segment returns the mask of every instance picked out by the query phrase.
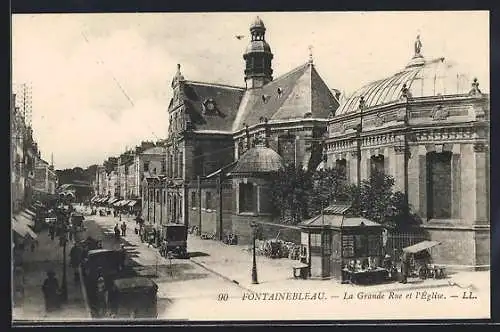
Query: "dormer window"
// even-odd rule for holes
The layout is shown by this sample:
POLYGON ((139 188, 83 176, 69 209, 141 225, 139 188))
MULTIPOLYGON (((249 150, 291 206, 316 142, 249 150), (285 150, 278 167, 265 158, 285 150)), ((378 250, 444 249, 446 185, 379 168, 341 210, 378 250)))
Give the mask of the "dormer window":
POLYGON ((267 103, 270 97, 271 96, 263 95, 262 94, 262 99, 263 103, 267 103))
POLYGON ((278 98, 280 98, 283 92, 283 89, 279 87, 277 89, 277 94, 278 98))
POLYGON ((204 114, 215 114, 217 111, 216 103, 215 102, 212 98, 208 98, 203 104, 203 110, 204 114))

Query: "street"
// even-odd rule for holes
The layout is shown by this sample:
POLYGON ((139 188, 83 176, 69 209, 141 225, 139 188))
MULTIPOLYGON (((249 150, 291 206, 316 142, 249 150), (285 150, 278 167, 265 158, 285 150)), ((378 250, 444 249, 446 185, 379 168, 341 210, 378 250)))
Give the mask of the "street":
MULTIPOLYGON (((240 246, 229 246, 221 243, 192 236, 188 237, 188 249, 191 259, 173 259, 171 263, 166 259, 160 256, 156 248, 150 248, 134 233, 135 221, 127 220, 128 229, 126 237, 121 239, 128 253, 128 262, 137 274, 151 277, 158 284, 159 310, 158 319, 174 320, 181 319, 197 320, 288 319, 356 319, 361 312, 364 319, 375 319, 386 317, 389 313, 396 319, 416 318, 424 312, 426 317, 453 318, 461 317, 484 318, 485 308, 489 306, 489 280, 487 272, 464 272, 453 274, 448 280, 414 280, 407 284, 393 283, 369 286, 343 285, 333 280, 294 280, 290 268, 293 261, 286 259, 274 260, 258 256, 259 285, 250 284, 251 254, 240 246), (467 304, 467 313, 450 310, 446 302, 467 304), (466 287, 474 279, 473 298, 466 298, 464 294, 470 290, 466 287), (278 296, 285 296, 289 293, 290 300, 275 301, 278 296), (399 297, 407 300, 389 301, 399 297), (415 305, 419 305, 419 311, 414 311, 415 305)), ((87 234, 102 240, 105 248, 118 248, 120 244, 113 237, 113 228, 120 218, 88 216, 85 222, 87 234)))
POLYGON ((126 221, 128 227, 126 237, 122 237, 118 243, 114 238, 113 228, 119 219, 112 216, 101 217, 97 216, 87 216, 85 222, 86 231, 85 237, 90 236, 103 241, 103 249, 118 249, 120 244, 124 244, 127 254, 127 265, 132 267, 136 274, 152 278, 158 285, 158 319, 217 319, 220 315, 219 309, 213 304, 220 303, 217 298, 220 293, 228 294, 228 298, 241 298, 244 290, 237 285, 201 267, 189 259, 172 259, 171 262, 161 256, 156 248, 149 248, 147 244, 141 242, 138 236, 134 232, 135 222, 130 220, 126 221))

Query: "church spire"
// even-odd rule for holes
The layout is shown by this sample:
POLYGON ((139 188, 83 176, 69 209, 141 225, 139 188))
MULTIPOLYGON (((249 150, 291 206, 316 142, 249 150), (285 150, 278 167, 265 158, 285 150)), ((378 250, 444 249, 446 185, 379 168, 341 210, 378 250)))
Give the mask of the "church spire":
POLYGON ((248 89, 255 88, 259 88, 273 80, 272 75, 273 71, 271 65, 273 57, 270 46, 265 40, 265 33, 266 29, 262 20, 258 16, 250 26, 251 40, 245 52, 243 57, 246 63, 245 74, 245 81, 248 89))

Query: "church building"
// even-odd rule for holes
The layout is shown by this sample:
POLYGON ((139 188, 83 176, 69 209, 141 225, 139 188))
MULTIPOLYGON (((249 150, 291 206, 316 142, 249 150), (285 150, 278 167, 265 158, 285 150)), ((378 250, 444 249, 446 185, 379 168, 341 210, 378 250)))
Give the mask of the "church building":
POLYGON ((272 65, 274 55, 266 39, 266 27, 258 16, 250 27, 251 40, 243 55, 245 86, 232 86, 215 83, 191 81, 185 78, 179 64, 171 85, 173 96, 168 107, 169 129, 166 145, 166 174, 152 187, 143 190, 155 190, 150 197, 164 197, 165 211, 157 224, 180 223, 198 227, 202 233, 215 233, 219 240, 225 232, 237 234, 240 245, 251 242, 251 221, 271 222, 269 178, 288 162, 310 170, 325 166, 342 168, 350 182, 355 183, 368 178, 372 170, 382 171, 394 177, 395 189, 405 193, 412 211, 418 215, 430 239, 443 242, 436 250, 437 263, 478 268, 489 266, 489 96, 481 92, 478 80, 468 81, 443 58, 424 59, 421 40, 417 37, 413 58, 397 73, 364 86, 340 104, 338 90, 329 88, 319 75, 312 59, 274 79, 272 65))
MULTIPOLYGON (((180 64, 171 84, 173 96, 168 107, 170 125, 166 145, 166 175, 163 188, 157 186, 158 196, 162 197, 161 191, 165 192, 166 214, 162 223, 174 222, 200 226, 202 232, 215 232, 220 235, 222 230, 238 232, 239 223, 248 229, 248 217, 268 214, 263 204, 269 200, 263 190, 252 193, 247 189, 247 201, 241 204, 239 210, 232 204, 239 200, 239 189, 233 190, 233 183, 226 175, 246 151, 260 144, 259 151, 253 155, 260 160, 248 160, 258 172, 260 166, 277 159, 306 167, 316 168, 322 157, 319 140, 326 133, 329 116, 339 107, 339 90, 330 90, 318 73, 311 57, 302 65, 276 78, 273 77, 272 61, 275 56, 265 38, 266 28, 262 20, 257 17, 250 27, 251 40, 243 55, 245 65, 244 76, 245 86, 236 86, 187 80, 182 74, 180 64), (260 202, 256 201, 258 195, 260 202)), ((247 182, 247 178, 241 177, 242 182, 247 182)))

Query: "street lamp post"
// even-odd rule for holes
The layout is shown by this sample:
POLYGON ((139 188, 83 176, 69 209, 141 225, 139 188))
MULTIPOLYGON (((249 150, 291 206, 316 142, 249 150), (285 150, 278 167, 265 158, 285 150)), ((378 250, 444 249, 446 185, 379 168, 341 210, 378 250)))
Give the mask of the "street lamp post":
POLYGON ((253 247, 253 251, 252 255, 253 255, 252 275, 252 284, 258 284, 257 274, 256 257, 256 242, 257 224, 254 222, 252 222, 250 226, 251 226, 252 230, 253 247))
POLYGON ((66 217, 62 211, 60 214, 61 219, 60 217, 59 225, 61 234, 60 235, 60 244, 63 248, 63 269, 62 274, 61 297, 62 299, 65 303, 68 299, 67 287, 66 264, 66 249, 68 233, 68 228, 66 225, 66 217))

